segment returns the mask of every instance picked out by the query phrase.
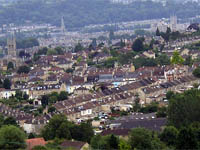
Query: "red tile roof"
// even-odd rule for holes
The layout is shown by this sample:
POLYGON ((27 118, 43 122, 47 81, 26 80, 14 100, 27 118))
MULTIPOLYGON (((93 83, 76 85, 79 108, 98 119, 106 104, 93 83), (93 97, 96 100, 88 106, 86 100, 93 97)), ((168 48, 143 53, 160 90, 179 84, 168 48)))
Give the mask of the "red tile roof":
POLYGON ((44 146, 46 143, 44 139, 45 138, 36 138, 32 139, 28 139, 26 140, 27 148, 28 150, 32 150, 32 148, 39 145, 44 146))

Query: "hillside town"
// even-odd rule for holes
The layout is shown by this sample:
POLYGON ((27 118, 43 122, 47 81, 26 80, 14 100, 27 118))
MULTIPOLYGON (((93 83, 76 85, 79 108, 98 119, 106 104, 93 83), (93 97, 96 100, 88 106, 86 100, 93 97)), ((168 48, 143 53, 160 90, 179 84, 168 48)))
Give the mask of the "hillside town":
MULTIPOLYGON (((200 46, 199 24, 191 24, 185 31, 178 32, 173 23, 170 29, 169 25, 164 31, 157 26, 155 35, 139 35, 131 39, 123 38, 117 39, 116 35, 113 31, 107 32, 108 40, 98 40, 94 38, 85 44, 80 41, 75 46, 70 49, 64 45, 59 45, 53 46, 39 39, 39 45, 34 47, 17 49, 16 37, 14 32, 10 32, 5 49, 4 55, 0 60, 0 113, 5 117, 10 117, 14 118, 19 126, 28 134, 33 134, 40 135, 44 127, 50 123, 52 118, 56 115, 64 115, 68 121, 72 122, 76 125, 90 121, 95 136, 99 134, 103 136, 112 134, 126 139, 132 128, 142 127, 157 132, 161 132, 163 127, 167 125, 166 114, 158 115, 158 109, 167 107, 169 103, 168 94, 172 91, 180 94, 195 88, 199 89, 200 81, 200 72, 195 71, 200 67, 200 54, 199 50, 200 46), (157 110, 150 110, 156 107, 157 110)), ((89 148, 88 141, 83 142, 67 140, 60 145, 63 147, 73 147, 77 149, 89 148)), ((34 139, 28 139, 26 142, 30 150, 33 148, 34 139)), ((35 140, 44 146, 46 143, 43 138, 36 138, 35 140)), ((61 35, 66 38, 64 23, 61 27, 61 35)))

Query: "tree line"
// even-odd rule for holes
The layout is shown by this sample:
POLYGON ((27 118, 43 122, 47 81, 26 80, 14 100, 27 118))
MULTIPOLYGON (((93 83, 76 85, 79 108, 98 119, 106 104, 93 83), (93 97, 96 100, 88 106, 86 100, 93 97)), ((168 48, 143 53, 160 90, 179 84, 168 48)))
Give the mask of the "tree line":
POLYGON ((1 11, 0 14, 0 25, 5 24, 14 23, 19 24, 26 23, 27 19, 35 23, 49 23, 60 26, 60 20, 63 15, 67 28, 81 27, 92 24, 117 23, 115 22, 129 21, 149 19, 164 18, 168 18, 173 11, 180 18, 185 18, 192 17, 198 15, 199 6, 198 3, 192 2, 194 3, 181 3, 177 4, 172 1, 167 1, 166 7, 161 4, 163 3, 157 3, 150 1, 137 1, 132 3, 128 5, 116 4, 111 3, 107 0, 83 0, 75 0, 77 1, 72 0, 52 1, 31 0, 27 1, 25 0, 21 0, 8 6, 0 6, 1 11), (59 11, 62 10, 62 13, 59 11))

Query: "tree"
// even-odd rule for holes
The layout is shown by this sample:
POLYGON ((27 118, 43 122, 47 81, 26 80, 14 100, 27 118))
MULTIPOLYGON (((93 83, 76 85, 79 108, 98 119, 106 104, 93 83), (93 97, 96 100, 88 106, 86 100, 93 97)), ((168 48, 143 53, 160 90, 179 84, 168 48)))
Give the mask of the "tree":
POLYGON ((54 49, 48 49, 47 54, 48 55, 57 55, 57 51, 54 49))
POLYGON ((51 103, 52 104, 57 102, 58 100, 58 96, 50 96, 49 99, 49 103, 51 103))
POLYGON ((184 60, 180 55, 178 51, 175 50, 173 53, 173 55, 171 61, 172 64, 179 65, 183 64, 184 60))
POLYGON ((19 90, 16 90, 16 92, 15 97, 19 100, 21 100, 23 97, 23 92, 19 90))
POLYGON ((77 63, 80 63, 82 61, 82 57, 80 55, 77 59, 77 63))
POLYGON ((164 65, 170 65, 170 59, 166 54, 162 54, 160 55, 156 58, 156 62, 157 61, 159 65, 163 66, 164 65))
POLYGON ((200 91, 197 89, 192 89, 180 94, 176 94, 172 97, 171 97, 169 101, 168 112, 168 120, 169 124, 179 128, 183 126, 187 126, 194 122, 199 122, 200 120, 200 118, 198 117, 200 114, 200 101, 199 97, 200 91))
POLYGON ((141 38, 137 38, 139 39, 136 39, 132 46, 132 49, 137 52, 144 51, 144 47, 143 42, 144 40, 141 38))
POLYGON ((90 123, 89 122, 87 123, 82 123, 78 126, 73 126, 71 130, 70 129, 72 137, 72 138, 79 141, 84 141, 89 143, 91 140, 91 139, 94 135, 93 129, 90 123))
POLYGON ((4 116, 0 114, 0 129, 4 124, 4 116))
POLYGON ((54 115, 50 120, 48 124, 46 125, 45 126, 43 130, 42 131, 42 135, 45 139, 46 140, 50 140, 56 138, 56 137, 59 138, 71 139, 70 127, 73 125, 69 122, 68 122, 67 118, 63 115, 54 115))
POLYGON ((36 137, 34 133, 30 133, 28 136, 28 139, 32 139, 36 137))
POLYGON ((19 57, 22 58, 25 56, 26 56, 26 54, 24 50, 19 52, 19 57))
POLYGON ((68 94, 69 96, 68 92, 64 91, 61 91, 58 97, 58 100, 61 101, 68 99, 68 94))
POLYGON ((46 107, 48 105, 49 101, 49 97, 47 95, 43 95, 41 101, 43 107, 46 107))
POLYGON ((163 147, 163 145, 159 139, 149 130, 142 128, 134 128, 136 129, 132 129, 132 131, 130 133, 129 138, 129 142, 131 146, 132 149, 144 149, 144 150, 146 149, 151 150, 158 149, 162 149, 163 147))
POLYGON ((193 75, 198 78, 200 78, 200 67, 198 67, 193 71, 193 75))
POLYGON ((66 120, 65 122, 62 122, 59 127, 56 131, 56 137, 59 138, 71 139, 71 135, 70 130, 68 123, 69 124, 66 120))
POLYGON ((63 49, 60 47, 56 47, 55 50, 58 55, 63 55, 64 53, 63 49))
POLYGON ((176 149, 183 149, 185 150, 198 149, 198 142, 196 138, 194 133, 191 128, 185 128, 185 127, 181 129, 178 135, 176 147, 176 149))
POLYGON ((168 128, 167 126, 161 134, 160 136, 161 142, 162 140, 165 144, 166 143, 167 146, 175 146, 178 136, 178 131, 175 127, 171 126, 168 126, 168 128))
POLYGON ((56 108, 52 106, 51 105, 48 109, 48 113, 52 113, 56 111, 56 108))
POLYGON ((29 98, 29 96, 30 95, 26 94, 26 91, 23 95, 23 99, 26 100, 30 99, 29 98))
POLYGON ((106 142, 102 136, 101 135, 97 135, 95 136, 91 139, 91 140, 90 144, 93 149, 106 149, 106 142))
POLYGON ((7 78, 6 78, 3 83, 3 87, 6 89, 11 89, 11 85, 12 85, 11 81, 7 78))
POLYGON ((7 117, 4 121, 4 125, 9 125, 18 126, 15 118, 11 117, 7 117))
POLYGON ((146 106, 141 108, 140 111, 140 112, 144 113, 148 113, 157 112, 158 110, 158 103, 153 102, 150 104, 146 105, 146 106))
POLYGON ((139 96, 137 93, 136 97, 135 102, 133 106, 133 110, 134 112, 138 112, 141 108, 139 96))
POLYGON ((187 56, 189 57, 186 57, 185 61, 182 63, 185 65, 192 66, 193 62, 193 61, 191 56, 187 56))
POLYGON ((13 62, 9 62, 7 66, 7 70, 14 69, 14 65, 13 62))
POLYGON ((93 37, 92 42, 91 44, 93 48, 96 48, 97 46, 97 42, 95 37, 94 39, 93 37))
POLYGON ((77 52, 82 51, 84 49, 82 45, 79 43, 75 46, 74 51, 77 52))
POLYGON ((156 36, 160 36, 160 32, 158 28, 157 28, 156 32, 156 36))
POLYGON ((161 32, 160 34, 161 36, 165 41, 166 42, 168 42, 170 38, 170 34, 161 32))
POLYGON ((26 147, 25 140, 25 133, 18 128, 14 126, 10 125, 7 125, 0 128, 0 149, 15 149, 24 148, 26 147))
POLYGON ((108 141, 110 149, 116 150, 117 148, 118 150, 119 140, 117 137, 112 134, 109 139, 108 141))
POLYGON ((169 100, 176 94, 172 91, 168 91, 166 94, 166 98, 169 100))
POLYGON ((156 114, 156 117, 159 118, 163 118, 167 117, 167 107, 163 107, 165 106, 158 108, 158 110, 156 114))
POLYGON ((131 147, 128 142, 123 139, 120 139, 119 146, 118 145, 119 149, 120 150, 131 150, 131 147))
POLYGON ((20 66, 18 69, 17 73, 20 74, 25 73, 26 74, 30 72, 30 67, 29 67, 25 65, 24 66, 20 66))
POLYGON ((90 144, 93 149, 100 149, 113 150, 117 150, 119 147, 119 138, 115 137, 117 136, 111 135, 104 136, 96 135, 98 136, 94 136, 91 140, 90 144))
POLYGON ((166 34, 170 34, 171 32, 171 28, 169 27, 167 27, 166 34))
POLYGON ((1 78, 0 81, 0 88, 3 88, 3 83, 1 78))

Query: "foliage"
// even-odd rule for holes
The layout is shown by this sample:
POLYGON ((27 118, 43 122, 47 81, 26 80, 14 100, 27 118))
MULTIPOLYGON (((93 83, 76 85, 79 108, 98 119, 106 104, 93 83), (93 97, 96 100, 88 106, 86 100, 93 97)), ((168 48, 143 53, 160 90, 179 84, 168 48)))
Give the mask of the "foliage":
POLYGON ((29 97, 30 96, 25 93, 27 92, 23 92, 19 90, 16 90, 15 98, 19 100, 28 100, 29 97))
POLYGON ((160 136, 161 142, 162 140, 165 144, 166 143, 167 146, 175 146, 176 144, 176 143, 178 136, 179 133, 177 129, 176 128, 172 126, 168 126, 168 128, 167 126, 161 134, 160 136))
POLYGON ((23 49, 30 48, 35 46, 39 46, 39 43, 37 39, 35 38, 26 38, 28 39, 18 40, 16 42, 17 49, 23 49))
POLYGON ((189 57, 186 57, 185 61, 182 63, 185 65, 192 66, 193 62, 193 61, 191 56, 187 56, 189 57))
POLYGON ((26 74, 30 72, 30 67, 29 67, 25 65, 24 66, 20 66, 18 69, 17 73, 20 74, 25 73, 26 74))
POLYGON ((15 118, 11 117, 8 117, 4 119, 4 125, 9 125, 18 126, 15 118))
POLYGON ((77 59, 77 63, 80 63, 82 61, 82 57, 80 55, 77 59))
POLYGON ((198 67, 193 71, 193 75, 198 78, 200 78, 200 67, 198 67))
POLYGON ((7 70, 14 69, 14 64, 11 62, 9 62, 7 66, 7 70))
POLYGON ((119 146, 118 144, 119 150, 131 150, 131 147, 129 143, 123 139, 120 139, 119 146))
POLYGON ((14 126, 10 125, 8 126, 4 126, 1 128, 0 129, 0 149, 12 149, 25 148, 25 133, 18 128, 14 126))
POLYGON ((115 63, 116 61, 117 63, 117 58, 112 57, 114 58, 109 58, 104 62, 103 66, 107 68, 113 68, 115 63))
POLYGON ((64 91, 59 92, 61 93, 53 92, 51 94, 47 95, 43 95, 41 100, 43 108, 44 107, 45 107, 50 104, 57 103, 55 102, 60 101, 67 100, 69 95, 68 92, 64 91))
POLYGON ((158 108, 158 103, 152 102, 154 103, 149 104, 144 107, 143 107, 138 111, 144 113, 148 113, 157 112, 158 108))
POLYGON ((28 139, 31 139, 36 137, 37 136, 33 133, 31 133, 28 135, 28 139))
POLYGON ((48 49, 47 54, 48 55, 57 55, 57 54, 56 50, 52 49, 48 49))
POLYGON ((34 150, 46 150, 48 149, 44 146, 43 146, 37 145, 39 146, 35 146, 31 149, 34 150))
POLYGON ((176 149, 183 149, 187 150, 194 149, 198 149, 198 143, 197 138, 196 138, 194 133, 191 128, 184 128, 186 127, 182 128, 179 132, 176 145, 176 149))
POLYGON ((138 112, 141 108, 141 106, 139 102, 140 102, 140 100, 138 96, 138 94, 135 100, 135 102, 133 106, 133 110, 134 112, 138 112))
POLYGON ((79 43, 75 46, 74 51, 74 52, 78 52, 83 50, 85 48, 80 44, 82 43, 79 43))
POLYGON ((144 42, 144 38, 139 38, 135 40, 132 46, 132 49, 137 52, 144 51, 144 47, 143 42, 144 42))
POLYGON ((92 138, 90 144, 91 142, 91 147, 94 149, 101 149, 110 150, 114 150, 118 149, 119 145, 119 141, 121 140, 117 139, 119 138, 113 135, 103 136, 97 135, 92 138))
POLYGON ((89 143, 91 139, 94 135, 94 133, 91 125, 88 121, 88 123, 82 123, 79 125, 78 126, 76 125, 73 126, 70 131, 71 131, 72 138, 77 140, 80 141, 84 141, 89 143))
POLYGON ((187 126, 194 122, 199 121, 200 121, 199 117, 198 117, 200 114, 199 106, 200 108, 200 98, 199 100, 200 91, 196 89, 192 89, 188 91, 187 91, 182 94, 175 94, 174 96, 170 98, 169 102, 168 111, 168 120, 170 124, 178 128, 182 127, 183 126, 187 126))
POLYGON ((184 60, 180 55, 178 51, 174 51, 173 54, 171 61, 172 64, 174 64, 178 65, 183 64, 184 60))
POLYGON ((165 65, 170 65, 170 59, 166 54, 163 54, 159 55, 156 59, 157 63, 162 66, 165 65))
POLYGON ((156 32, 156 36, 160 36, 160 32, 158 28, 157 28, 156 32))
POLYGON ((132 149, 147 149, 151 150, 158 149, 158 150, 163 148, 164 146, 163 144, 159 139, 155 133, 154 133, 149 130, 142 128, 134 128, 136 129, 132 129, 132 131, 130 133, 129 138, 129 142, 131 146, 132 149))
POLYGON ((66 117, 62 115, 56 115, 52 117, 47 125, 45 125, 44 129, 42 131, 42 136, 47 140, 53 139, 57 137, 58 138, 62 138, 71 139, 71 137, 69 129, 70 122, 68 122, 66 117))
POLYGON ((149 1, 137 1, 127 5, 109 3, 105 0, 92 0, 79 0, 75 1, 71 0, 53 1, 48 1, 34 0, 28 1, 24 0, 20 0, 20 2, 13 3, 9 5, 1 5, 1 12, 0 14, 1 18, 0 25, 12 23, 21 24, 26 22, 27 18, 34 23, 49 23, 60 26, 60 16, 64 16, 67 28, 77 27, 81 27, 92 24, 102 24, 109 23, 120 22, 149 19, 163 18, 167 18, 171 15, 171 10, 175 11, 174 13, 181 18, 187 18, 199 15, 198 11, 199 9, 198 2, 189 3, 180 3, 176 4, 174 1, 170 1, 164 6, 160 3, 149 1), (11 11, 13 15, 8 15, 11 11), (61 15, 60 10, 63 10, 61 15))
POLYGON ((45 108, 49 103, 49 99, 47 95, 43 95, 41 101, 43 107, 45 108))
POLYGON ((69 99, 68 98, 68 94, 69 96, 68 92, 64 91, 61 91, 59 95, 58 96, 58 100, 61 101, 69 99))
POLYGON ((48 109, 48 113, 52 113, 56 111, 56 108, 52 106, 51 105, 48 109))
POLYGON ((11 89, 11 85, 12 85, 11 81, 7 78, 3 81, 3 87, 6 89, 11 89))
POLYGON ((166 94, 166 98, 169 100, 176 94, 172 91, 168 91, 166 94))
POLYGON ((158 110, 156 114, 157 118, 163 118, 167 117, 167 107, 163 107, 165 106, 158 108, 158 110))
POLYGON ((66 117, 63 115, 54 115, 50 120, 48 124, 46 125, 42 131, 42 136, 47 140, 56 139, 54 138, 66 139, 70 140, 72 138, 79 141, 83 141, 90 142, 90 140, 93 136, 94 133, 93 132, 91 125, 88 123, 81 123, 80 125, 76 125, 73 123, 68 121, 66 117))

